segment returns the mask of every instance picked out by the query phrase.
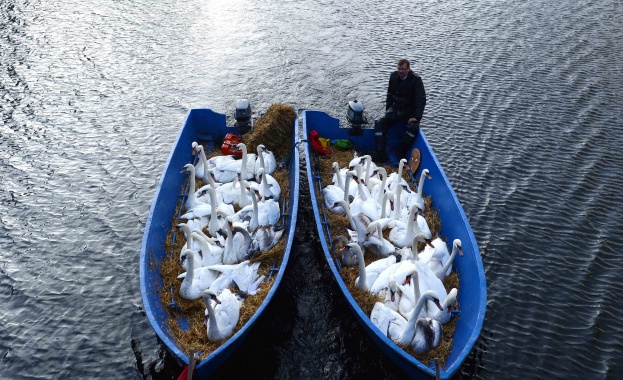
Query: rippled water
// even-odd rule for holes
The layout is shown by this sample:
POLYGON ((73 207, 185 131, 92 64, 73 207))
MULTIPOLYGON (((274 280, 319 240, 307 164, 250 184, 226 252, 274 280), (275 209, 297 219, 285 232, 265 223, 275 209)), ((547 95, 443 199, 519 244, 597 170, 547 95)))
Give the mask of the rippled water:
MULTIPOLYGON (((236 98, 248 97, 257 112, 279 101, 344 117, 347 100, 363 100, 370 117, 381 116, 388 75, 398 58, 408 57, 424 81, 429 99, 422 125, 470 219, 483 256, 487 278, 489 305, 481 337, 461 376, 467 378, 621 378, 623 374, 623 322, 617 312, 622 296, 623 207, 621 203, 623 56, 623 7, 619 1, 490 1, 358 2, 209 1, 193 2, 101 2, 8 0, 0 4, 0 318, 0 378, 175 378, 181 369, 167 359, 143 313, 138 284, 138 257, 144 225, 157 181, 187 109, 205 106, 231 115, 236 98)), ((307 198, 303 197, 297 249, 273 305, 238 355, 219 371, 220 377, 285 378, 401 378, 401 374, 378 352, 350 316, 333 283, 317 246, 307 198)))

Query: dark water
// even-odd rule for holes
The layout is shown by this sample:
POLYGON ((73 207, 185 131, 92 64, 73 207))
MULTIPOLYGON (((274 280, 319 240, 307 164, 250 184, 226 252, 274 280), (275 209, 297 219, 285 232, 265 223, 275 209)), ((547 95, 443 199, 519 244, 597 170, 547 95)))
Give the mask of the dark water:
MULTIPOLYGON (((623 302, 622 173, 623 5, 619 0, 537 1, 311 2, 278 1, 124 2, 34 1, 4 0, 0 8, 0 378, 175 378, 180 370, 166 357, 143 313, 138 283, 138 258, 144 224, 161 170, 187 109, 205 106, 231 115, 236 98, 249 98, 257 112, 279 101, 344 117, 347 100, 363 100, 370 117, 381 116, 387 79, 398 58, 407 57, 424 80, 429 99, 422 125, 463 205, 479 242, 487 276, 488 308, 481 336, 460 377, 489 379, 526 378, 618 379, 623 377, 623 321, 618 310, 623 302)), ((296 249, 276 301, 239 353, 219 373, 219 377, 280 378, 400 378, 401 374, 379 354, 346 310, 318 250, 307 197, 303 197, 296 249)))

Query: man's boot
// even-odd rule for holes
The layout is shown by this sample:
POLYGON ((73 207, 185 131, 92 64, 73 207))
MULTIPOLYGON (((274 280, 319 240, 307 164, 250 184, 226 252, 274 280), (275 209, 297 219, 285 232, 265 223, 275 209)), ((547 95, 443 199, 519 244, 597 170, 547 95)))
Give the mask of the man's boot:
POLYGON ((412 122, 407 125, 405 134, 397 150, 397 157, 399 161, 402 158, 407 158, 406 156, 409 150, 413 144, 419 132, 419 122, 412 122))

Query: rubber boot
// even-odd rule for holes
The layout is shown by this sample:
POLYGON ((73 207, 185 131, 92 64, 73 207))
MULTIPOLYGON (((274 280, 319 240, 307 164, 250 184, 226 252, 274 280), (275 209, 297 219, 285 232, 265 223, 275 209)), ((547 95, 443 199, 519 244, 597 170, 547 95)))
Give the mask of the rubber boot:
POLYGON ((399 160, 402 158, 407 158, 406 156, 408 152, 413 144, 419 131, 419 122, 413 122, 407 125, 405 134, 402 140, 400 145, 397 150, 397 156, 399 160))

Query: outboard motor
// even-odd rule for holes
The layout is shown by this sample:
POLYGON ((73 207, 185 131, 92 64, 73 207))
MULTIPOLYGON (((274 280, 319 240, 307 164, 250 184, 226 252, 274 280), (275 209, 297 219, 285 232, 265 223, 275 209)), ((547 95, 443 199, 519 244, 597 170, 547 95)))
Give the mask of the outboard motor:
POLYGON ((240 99, 236 101, 235 117, 236 121, 235 126, 239 134, 245 134, 251 130, 253 125, 251 117, 251 109, 249 101, 246 99, 240 99))
POLYGON ((363 136, 362 125, 368 123, 367 119, 364 114, 364 107, 362 103, 355 100, 353 101, 349 101, 347 115, 347 120, 350 126, 349 134, 355 136, 363 136))

